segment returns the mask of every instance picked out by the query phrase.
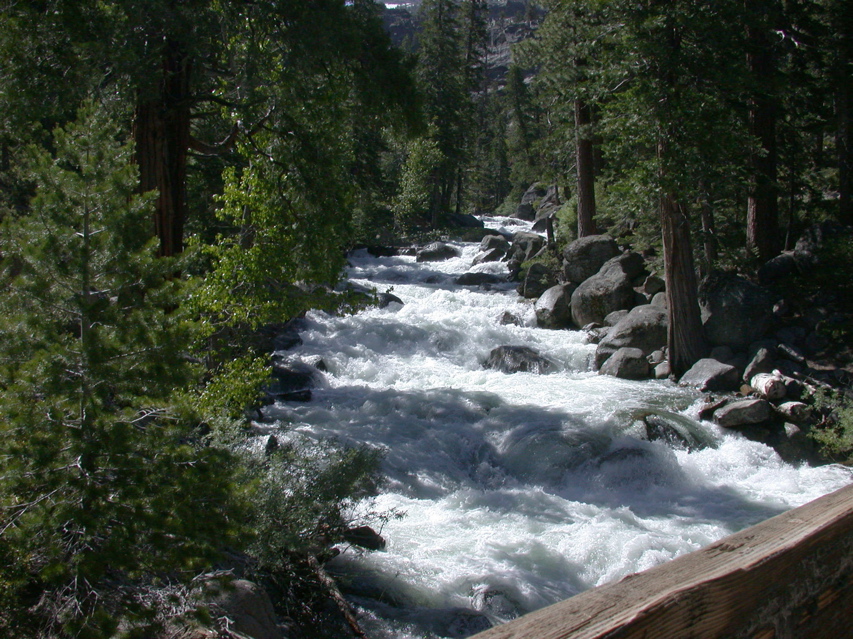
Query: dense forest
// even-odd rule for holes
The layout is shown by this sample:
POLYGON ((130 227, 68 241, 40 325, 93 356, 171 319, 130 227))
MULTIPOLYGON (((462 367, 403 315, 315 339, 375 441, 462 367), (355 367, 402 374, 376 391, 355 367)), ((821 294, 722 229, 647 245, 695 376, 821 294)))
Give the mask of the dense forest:
MULTIPOLYGON (((244 447, 248 418, 263 399, 276 327, 314 307, 342 313, 366 302, 337 286, 352 246, 403 243, 437 237, 472 214, 513 215, 530 186, 556 187, 550 237, 558 246, 603 232, 658 259, 667 287, 670 368, 677 377, 705 354, 697 297, 698 279, 719 268, 751 276, 816 223, 853 224, 851 193, 853 15, 844 0, 605 1, 555 0, 497 3, 480 0, 423 0, 419 7, 391 12, 372 0, 34 0, 6 4, 0 12, 0 246, 2 294, 0 322, 0 633, 15 637, 162 637, 176 623, 214 624, 188 595, 190 580, 237 554, 290 617, 310 623, 318 613, 310 602, 325 581, 315 558, 347 534, 347 505, 377 489, 377 453, 368 449, 270 450, 261 456, 244 447), (395 42, 382 22, 405 15, 414 30, 395 42)), ((832 246, 834 270, 853 263, 849 239, 832 246)))

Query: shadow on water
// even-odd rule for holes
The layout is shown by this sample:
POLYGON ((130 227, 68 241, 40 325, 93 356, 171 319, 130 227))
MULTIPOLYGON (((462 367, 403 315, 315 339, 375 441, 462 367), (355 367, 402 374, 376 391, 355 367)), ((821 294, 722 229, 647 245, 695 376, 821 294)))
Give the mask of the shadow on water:
MULTIPOLYGON (((346 445, 368 444, 385 450, 384 470, 388 478, 387 490, 417 500, 458 500, 467 510, 486 509, 498 520, 518 516, 542 528, 564 526, 574 510, 607 510, 641 535, 657 535, 645 522, 677 517, 684 525, 695 524, 735 531, 785 511, 781 508, 759 503, 727 485, 716 485, 687 474, 680 464, 675 451, 661 442, 650 442, 628 434, 630 424, 615 422, 593 423, 569 412, 528 405, 512 405, 492 393, 444 389, 402 392, 354 386, 316 390, 312 403, 280 404, 265 409, 267 419, 282 421, 282 429, 313 439, 335 438, 346 445), (555 508, 555 499, 575 503, 555 508)), ((330 569, 342 578, 343 587, 359 606, 412 636, 464 637, 590 587, 578 577, 585 569, 550 549, 541 549, 542 558, 537 565, 535 549, 506 548, 514 560, 528 563, 524 570, 545 574, 544 580, 562 584, 560 593, 539 592, 533 602, 522 594, 526 587, 511 575, 496 574, 454 587, 456 593, 468 593, 469 608, 442 592, 400 579, 394 567, 340 557, 330 569)))
MULTIPOLYGON (((281 404, 265 409, 265 418, 291 424, 293 431, 314 439, 334 438, 347 445, 365 444, 385 450, 384 471, 388 479, 388 490, 413 498, 437 500, 459 490, 496 491, 537 488, 569 501, 612 509, 627 508, 640 517, 672 517, 717 523, 732 531, 784 512, 785 508, 762 504, 724 484, 715 484, 685 473, 673 450, 661 442, 651 442, 626 434, 629 424, 613 422, 594 423, 568 412, 528 405, 511 405, 492 393, 444 389, 421 391, 374 390, 362 386, 316 390, 312 402, 305 404, 281 404)), ((488 508, 525 509, 522 499, 495 499, 488 508)))

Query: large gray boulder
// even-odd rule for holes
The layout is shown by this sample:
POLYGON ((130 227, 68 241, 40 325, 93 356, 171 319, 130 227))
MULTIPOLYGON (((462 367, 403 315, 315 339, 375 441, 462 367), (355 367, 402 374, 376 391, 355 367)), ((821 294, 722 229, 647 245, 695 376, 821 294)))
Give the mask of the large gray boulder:
POLYGON ((597 367, 601 366, 610 356, 621 348, 639 348, 646 356, 666 346, 668 323, 666 310, 656 306, 648 305, 641 305, 632 309, 608 331, 607 335, 601 340, 596 350, 595 358, 597 367))
POLYGON ((506 277, 497 274, 481 272, 468 272, 458 277, 453 281, 457 284, 467 286, 481 286, 501 283, 506 281, 506 277))
POLYGON ((694 386, 703 391, 733 391, 739 389, 741 380, 738 369, 732 366, 707 357, 696 362, 679 380, 682 385, 694 386))
POLYGON ((543 185, 536 183, 529 187, 523 196, 516 210, 515 217, 519 218, 523 220, 532 221, 536 218, 536 212, 539 202, 547 195, 547 188, 543 185))
POLYGON ((633 308, 635 301, 635 293, 633 287, 633 279, 643 271, 643 259, 639 254, 627 252, 622 255, 608 260, 597 273, 580 284, 573 294, 571 302, 573 322, 578 326, 585 326, 591 323, 602 323, 607 315, 616 310, 633 308))
POLYGON ((416 258, 416 262, 423 262, 442 261, 460 256, 459 250, 454 247, 442 242, 434 242, 425 246, 417 251, 416 258))
POLYGON ((518 232, 513 237, 512 243, 508 253, 508 260, 517 262, 521 264, 531 259, 535 256, 544 248, 546 241, 542 236, 535 233, 523 232, 518 232))
POLYGON ((608 235, 595 235, 581 238, 570 243, 563 251, 563 268, 565 280, 579 284, 596 274, 607 261, 619 255, 618 244, 608 235))
POLYGON ((714 421, 719 425, 728 428, 736 428, 763 423, 772 417, 773 411, 771 404, 763 399, 746 399, 726 404, 714 412, 714 421))
POLYGON ((643 351, 637 348, 621 348, 611 355, 600 369, 600 374, 613 376, 618 378, 636 380, 647 379, 649 376, 649 364, 643 351))
POLYGON ((557 284, 557 279, 554 273, 542 263, 535 262, 527 269, 523 278, 517 287, 517 292, 523 297, 529 299, 535 299, 540 297, 549 289, 557 284))
POLYGON ((496 249, 501 249, 505 252, 509 250, 510 242, 502 235, 496 234, 492 234, 483 238, 479 246, 479 251, 484 252, 496 249))
POLYGON ((576 286, 572 284, 559 284, 546 290, 536 302, 534 307, 538 326, 545 328, 555 329, 568 328, 572 323, 570 306, 571 302, 571 295, 576 286))
POLYGON ((766 332, 772 320, 774 300, 769 291, 743 278, 731 273, 714 272, 703 280, 699 288, 699 301, 703 326, 706 339, 713 346, 728 346, 735 350, 744 350, 766 332))
POLYGON ((537 351, 525 346, 501 346, 492 350, 484 366, 491 369, 495 369, 508 374, 519 372, 530 372, 540 374, 545 374, 554 371, 556 367, 552 361, 540 355, 537 351))
POLYGON ((557 185, 551 184, 545 190, 545 194, 535 203, 535 217, 536 221, 544 220, 553 215, 558 211, 561 205, 557 185))

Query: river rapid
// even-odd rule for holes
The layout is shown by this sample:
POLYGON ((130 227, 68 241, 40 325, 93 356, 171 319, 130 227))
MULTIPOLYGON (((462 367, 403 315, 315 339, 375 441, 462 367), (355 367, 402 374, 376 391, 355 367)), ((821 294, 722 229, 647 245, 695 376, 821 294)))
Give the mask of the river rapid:
MULTIPOLYGON (((469 270, 505 274, 505 263, 489 263, 471 267, 477 244, 452 243, 462 255, 443 262, 419 263, 407 256, 375 258, 362 251, 352 254, 347 278, 356 284, 390 291, 404 302, 343 317, 311 311, 303 324, 300 346, 281 355, 306 361, 323 360, 328 371, 309 403, 281 402, 265 409, 265 421, 278 420, 279 438, 336 439, 346 445, 366 444, 384 450, 383 470, 388 480, 381 495, 356 514, 399 513, 380 526, 388 547, 372 553, 348 546, 326 567, 338 579, 371 639, 462 637, 708 545, 722 537, 821 496, 853 481, 849 470, 838 465, 815 468, 784 463, 772 449, 697 419, 700 394, 667 381, 627 381, 596 374, 590 369, 595 346, 587 343, 583 332, 537 329, 532 301, 521 299, 510 283, 483 288, 457 285, 452 280, 469 270), (558 364, 557 373, 505 373, 482 368, 491 349, 503 345, 528 345, 558 364), (693 445, 648 440, 641 417, 655 413, 693 445), (520 319, 519 325, 500 322, 506 311, 520 319)), ((487 226, 511 232, 529 229, 514 219, 484 218, 487 226)))

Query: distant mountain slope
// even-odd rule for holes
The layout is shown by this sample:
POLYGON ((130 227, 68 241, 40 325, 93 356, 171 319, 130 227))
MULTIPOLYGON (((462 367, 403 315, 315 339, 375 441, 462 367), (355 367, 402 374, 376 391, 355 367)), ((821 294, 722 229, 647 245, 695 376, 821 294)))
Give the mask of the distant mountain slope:
MULTIPOLYGON (((512 60, 511 46, 531 36, 544 18, 545 12, 530 0, 495 0, 489 3, 488 29, 490 42, 487 57, 488 76, 499 85, 503 83, 512 60)), ((415 0, 407 3, 386 3, 386 9, 384 13, 384 24, 395 44, 411 51, 417 51, 419 26, 418 10, 421 0, 415 0)))

